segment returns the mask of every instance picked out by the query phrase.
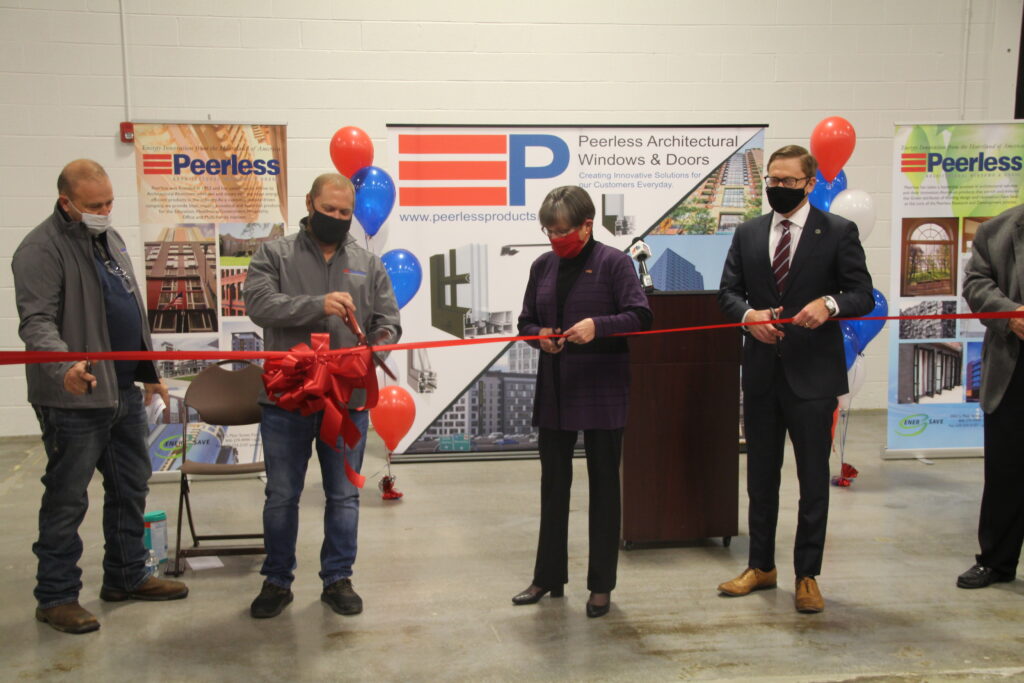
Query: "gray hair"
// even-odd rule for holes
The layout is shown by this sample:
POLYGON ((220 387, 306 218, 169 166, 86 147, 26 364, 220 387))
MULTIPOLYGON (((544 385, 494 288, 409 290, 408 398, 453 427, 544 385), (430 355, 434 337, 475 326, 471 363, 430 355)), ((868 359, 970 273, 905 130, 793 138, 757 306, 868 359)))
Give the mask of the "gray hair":
POLYGON ((589 195, 585 190, 578 186, 566 185, 551 190, 545 198, 538 212, 538 216, 542 227, 548 228, 563 222, 567 228, 578 228, 588 219, 592 220, 596 213, 595 206, 589 195))

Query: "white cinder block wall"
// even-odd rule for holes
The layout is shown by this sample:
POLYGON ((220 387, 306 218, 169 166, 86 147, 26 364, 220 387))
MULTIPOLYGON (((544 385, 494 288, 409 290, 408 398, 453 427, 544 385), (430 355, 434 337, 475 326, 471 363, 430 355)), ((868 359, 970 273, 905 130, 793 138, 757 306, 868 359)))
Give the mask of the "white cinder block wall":
MULTIPOLYGON (((679 124, 768 123, 767 148, 806 142, 814 125, 828 115, 843 115, 857 128, 858 144, 846 169, 850 186, 873 193, 880 220, 865 246, 876 286, 888 294, 892 123, 909 121, 1004 120, 1012 118, 1023 0, 545 0, 166 0, 125 0, 131 118, 138 119, 287 122, 291 222, 301 217, 304 193, 315 174, 331 169, 327 140, 342 125, 360 126, 375 139, 377 165, 390 169, 384 142, 385 123, 679 124)), ((52 211, 58 169, 71 158, 92 157, 108 167, 117 197, 115 220, 137 260, 141 260, 132 146, 117 142, 117 123, 126 118, 119 0, 0 0, 0 349, 20 350, 9 258, 22 237, 52 211)), ((26 402, 22 367, 0 366, 0 435, 38 433, 34 417, 26 402)), ((886 394, 887 332, 867 349, 868 379, 855 404, 859 408, 883 408, 886 394)))

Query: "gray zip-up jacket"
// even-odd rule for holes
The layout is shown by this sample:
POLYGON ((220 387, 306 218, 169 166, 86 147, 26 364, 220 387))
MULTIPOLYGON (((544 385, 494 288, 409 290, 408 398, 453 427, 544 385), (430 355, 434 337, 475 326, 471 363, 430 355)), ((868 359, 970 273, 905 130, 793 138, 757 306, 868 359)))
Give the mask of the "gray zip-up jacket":
MULTIPOLYGON (((29 233, 15 251, 12 262, 16 299, 20 319, 19 334, 29 351, 110 352, 110 347, 102 285, 97 272, 89 231, 81 222, 69 220, 55 203, 54 213, 29 233)), ((98 361, 93 364, 92 372, 97 378, 97 384, 92 393, 79 396, 67 392, 63 387, 64 376, 75 361, 25 365, 29 402, 35 405, 79 409, 112 407, 118 403, 118 385, 113 361, 98 361)), ((106 231, 110 254, 132 279, 141 322, 145 350, 152 350, 148 321, 139 283, 134 274, 124 241, 113 229, 106 231)), ((153 362, 140 362, 135 379, 144 382, 158 382, 160 377, 153 362)))
POLYGON ((287 350, 300 343, 309 344, 311 333, 330 333, 332 350, 355 346, 358 341, 341 318, 324 314, 325 294, 335 291, 348 292, 353 298, 360 327, 371 342, 396 343, 401 335, 399 310, 390 279, 379 257, 359 246, 351 235, 329 260, 325 260, 319 246, 308 233, 307 220, 303 219, 298 233, 264 243, 252 258, 243 290, 247 313, 254 322, 264 328, 266 350, 287 350))

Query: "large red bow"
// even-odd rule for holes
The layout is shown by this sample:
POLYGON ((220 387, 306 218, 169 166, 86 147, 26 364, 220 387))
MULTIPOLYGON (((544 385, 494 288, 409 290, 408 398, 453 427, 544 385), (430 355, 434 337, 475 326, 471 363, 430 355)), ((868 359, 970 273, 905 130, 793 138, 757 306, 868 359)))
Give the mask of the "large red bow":
MULTIPOLYGON (((263 379, 268 398, 284 410, 297 411, 306 416, 322 410, 323 414, 319 438, 334 447, 340 435, 349 448, 355 447, 363 436, 348 414, 348 406, 354 389, 363 388, 366 392, 365 411, 376 406, 378 399, 377 379, 369 346, 346 350, 345 354, 331 353, 329 333, 311 334, 311 346, 304 343, 294 346, 284 358, 269 359, 265 362, 263 379)), ((361 488, 366 479, 353 469, 346 459, 345 468, 350 482, 361 488)))

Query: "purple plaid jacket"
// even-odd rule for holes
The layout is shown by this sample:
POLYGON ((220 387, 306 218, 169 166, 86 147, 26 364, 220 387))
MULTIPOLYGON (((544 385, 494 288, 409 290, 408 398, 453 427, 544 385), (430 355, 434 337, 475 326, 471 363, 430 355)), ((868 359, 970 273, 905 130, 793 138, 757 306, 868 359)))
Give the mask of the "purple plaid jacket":
MULTIPOLYGON (((633 308, 650 309, 630 258, 614 248, 597 242, 568 295, 563 312, 563 330, 588 317, 595 321, 596 339, 585 345, 565 344, 565 349, 557 355, 541 352, 536 387, 533 424, 543 428, 564 430, 611 429, 624 427, 627 413, 630 375, 627 343, 623 341, 602 339, 617 333, 639 331, 644 324, 633 308)), ((558 327, 556 292, 559 257, 550 251, 537 258, 532 265, 518 326, 520 335, 535 335, 544 327, 558 327)), ((534 341, 530 345, 539 348, 539 343, 534 341)))

